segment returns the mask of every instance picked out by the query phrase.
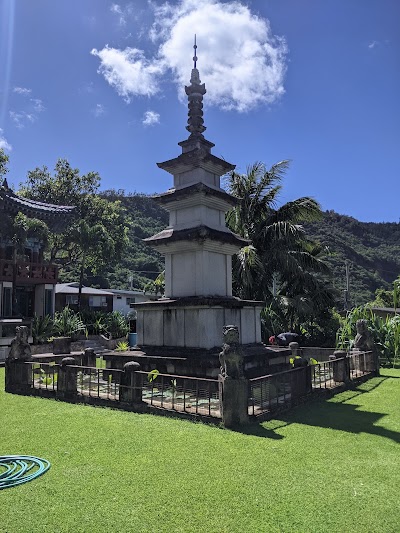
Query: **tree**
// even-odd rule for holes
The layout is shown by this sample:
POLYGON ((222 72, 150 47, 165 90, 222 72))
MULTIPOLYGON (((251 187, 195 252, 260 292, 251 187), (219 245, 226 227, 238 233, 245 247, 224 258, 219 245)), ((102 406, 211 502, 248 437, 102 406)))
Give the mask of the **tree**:
POLYGON ((246 174, 239 174, 233 171, 227 176, 227 187, 229 192, 239 200, 238 205, 227 214, 227 223, 231 230, 249 240, 250 244, 242 249, 233 260, 233 283, 235 293, 242 298, 269 302, 275 297, 280 297, 287 310, 292 326, 296 317, 311 316, 333 302, 332 293, 323 286, 315 273, 327 273, 328 269, 322 259, 323 250, 318 244, 310 240, 305 233, 302 223, 318 220, 322 217, 320 206, 314 199, 305 196, 277 207, 277 202, 281 188, 281 182, 289 165, 289 161, 280 161, 268 170, 263 163, 257 162, 248 168, 246 174))
POLYGON ((80 299, 85 272, 95 273, 106 265, 111 265, 117 262, 121 256, 127 243, 127 230, 129 221, 119 201, 109 201, 99 196, 100 176, 94 171, 81 176, 79 169, 72 168, 67 160, 61 158, 56 165, 54 175, 50 173, 47 167, 39 168, 29 172, 26 183, 22 185, 20 193, 34 200, 62 205, 76 205, 76 215, 72 223, 59 234, 51 234, 49 240, 49 255, 50 261, 58 263, 65 274, 68 270, 75 278, 79 276, 79 292, 78 307, 80 307, 80 299))
MULTIPOLYGON (((8 168, 9 156, 5 153, 4 149, 0 148, 0 179, 3 179, 4 177, 8 172, 8 168)), ((3 184, 1 183, 0 183, 1 186, 3 184)))
POLYGON ((400 276, 395 280, 393 282, 393 290, 376 289, 375 294, 375 300, 369 304, 370 306, 381 307, 386 307, 390 308, 393 307, 396 315, 400 299, 400 276))

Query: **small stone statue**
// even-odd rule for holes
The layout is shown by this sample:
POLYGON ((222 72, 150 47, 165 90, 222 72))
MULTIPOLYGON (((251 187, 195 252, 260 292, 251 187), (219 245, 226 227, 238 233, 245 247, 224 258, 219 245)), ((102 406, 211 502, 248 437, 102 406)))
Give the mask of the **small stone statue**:
POLYGON ((237 379, 244 377, 243 362, 243 355, 239 341, 239 332, 237 326, 230 325, 223 328, 224 339, 224 343, 221 353, 220 351, 219 357, 221 368, 221 375, 226 378, 237 379))
POLYGON ((372 335, 368 328, 367 321, 363 319, 359 319, 356 323, 356 328, 357 332, 356 336, 354 340, 353 349, 362 352, 372 352, 373 356, 373 360, 376 373, 379 375, 379 352, 372 335))
POLYGON ((27 326, 18 326, 16 329, 16 337, 11 341, 10 350, 5 362, 5 388, 6 392, 16 393, 23 392, 32 385, 32 370, 31 366, 23 363, 31 360, 31 349, 28 343, 28 337, 29 331, 27 326))
POLYGON ((369 351, 375 351, 376 347, 375 346, 374 340, 369 330, 367 324, 367 320, 361 319, 356 321, 356 327, 357 333, 354 342, 353 348, 364 352, 369 351))
POLYGON ((29 330, 27 326, 16 326, 16 337, 12 340, 9 353, 7 359, 10 360, 28 361, 31 360, 31 348, 28 342, 29 330))

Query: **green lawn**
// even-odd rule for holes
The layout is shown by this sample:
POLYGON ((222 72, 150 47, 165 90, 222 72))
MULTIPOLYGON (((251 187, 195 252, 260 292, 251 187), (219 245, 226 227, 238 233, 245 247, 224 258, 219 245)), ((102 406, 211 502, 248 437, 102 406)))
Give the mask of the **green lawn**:
POLYGON ((381 377, 372 379, 355 390, 342 393, 328 401, 321 401, 299 407, 272 421, 251 427, 246 434, 180 420, 63 403, 45 399, 4 394, 4 369, 0 369, 0 454, 36 455, 52 461, 51 469, 40 478, 17 487, 0 491, 0 531, 9 533, 60 532, 118 533, 125 532, 332 532, 400 532, 400 370, 383 370, 381 377))

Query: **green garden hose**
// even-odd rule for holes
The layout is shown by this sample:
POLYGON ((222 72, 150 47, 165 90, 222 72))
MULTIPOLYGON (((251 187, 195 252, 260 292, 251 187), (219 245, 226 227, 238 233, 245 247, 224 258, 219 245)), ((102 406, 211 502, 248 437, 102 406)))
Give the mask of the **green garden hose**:
POLYGON ((12 487, 32 480, 37 477, 45 473, 50 467, 50 462, 45 459, 37 458, 39 457, 20 455, 8 455, 4 456, 0 456, 0 490, 6 488, 12 487))

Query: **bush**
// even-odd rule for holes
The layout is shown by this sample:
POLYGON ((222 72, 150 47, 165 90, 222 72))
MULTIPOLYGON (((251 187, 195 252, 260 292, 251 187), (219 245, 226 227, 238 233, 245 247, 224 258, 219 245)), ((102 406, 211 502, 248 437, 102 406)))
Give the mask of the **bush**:
POLYGON ((63 336, 70 337, 75 341, 80 334, 85 333, 85 325, 80 316, 67 306, 60 312, 55 312, 54 323, 54 336, 63 336))
POLYGON ((129 331, 129 325, 127 320, 122 313, 118 311, 114 311, 105 315, 105 327, 106 331, 111 339, 115 339, 123 337, 127 335, 129 331))
POLYGON ((102 311, 98 311, 84 310, 80 312, 81 319, 84 323, 86 327, 87 333, 91 335, 98 335, 106 331, 106 317, 108 313, 102 311))
POLYGON ((32 323, 32 328, 33 344, 43 344, 47 342, 49 338, 53 336, 54 332, 54 322, 51 316, 47 315, 41 317, 35 314, 32 323))

